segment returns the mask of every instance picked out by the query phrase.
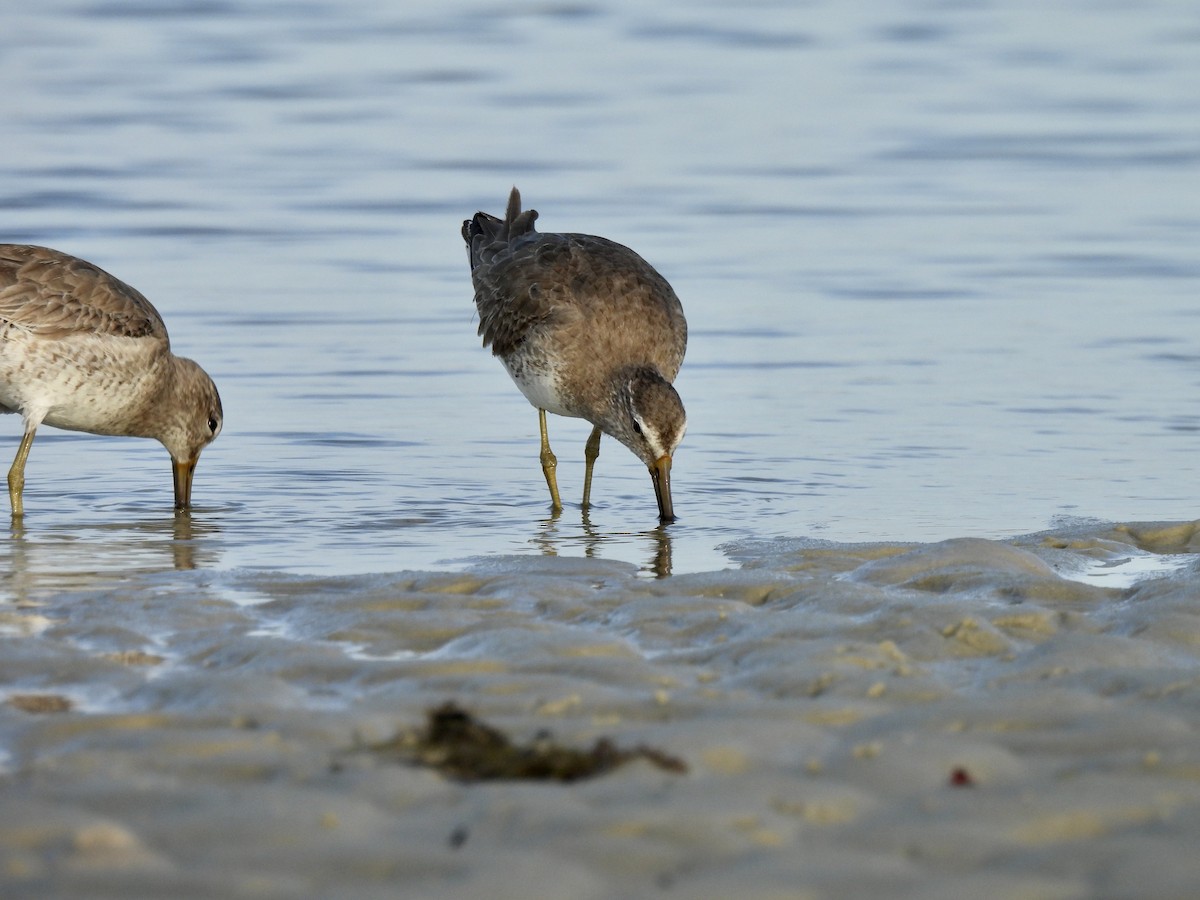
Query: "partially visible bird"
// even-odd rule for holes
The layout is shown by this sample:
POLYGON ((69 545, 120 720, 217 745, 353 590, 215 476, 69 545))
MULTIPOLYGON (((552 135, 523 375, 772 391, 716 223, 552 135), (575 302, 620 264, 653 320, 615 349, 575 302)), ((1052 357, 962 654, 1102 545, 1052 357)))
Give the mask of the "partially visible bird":
POLYGON ((687 327, 680 301, 667 281, 634 250, 602 237, 572 233, 540 233, 535 230, 536 210, 522 211, 520 193, 513 187, 503 221, 482 211, 463 223, 462 234, 468 248, 483 343, 502 361, 515 383, 539 413, 542 466, 555 511, 562 508, 546 426, 546 412, 587 419, 594 427, 585 447, 584 509, 589 506, 592 475, 602 432, 620 441, 649 467, 662 522, 675 520, 670 484, 671 460, 687 428, 683 404, 672 384, 685 356, 687 327))
POLYGON ((41 424, 88 433, 157 438, 172 457, 175 509, 189 509, 194 470, 201 450, 215 439, 222 427, 223 413, 219 394, 211 378, 193 361, 172 355, 166 328, 158 312, 141 293, 90 263, 50 248, 0 243, 0 413, 21 413, 25 430, 7 479, 13 518, 23 516, 24 470, 36 431, 41 424))

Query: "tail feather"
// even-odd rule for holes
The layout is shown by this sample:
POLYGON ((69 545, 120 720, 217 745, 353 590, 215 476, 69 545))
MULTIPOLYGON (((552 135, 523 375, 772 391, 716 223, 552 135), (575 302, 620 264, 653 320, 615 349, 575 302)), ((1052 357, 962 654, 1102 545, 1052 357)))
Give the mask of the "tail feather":
POLYGON ((514 184, 511 190, 509 199, 507 205, 505 217, 506 224, 509 224, 516 220, 521 213, 521 199, 519 191, 514 184))
POLYGON ((519 190, 514 186, 510 194, 504 220, 481 211, 463 222, 461 233, 467 245, 469 258, 472 268, 488 260, 515 240, 527 234, 535 232, 534 223, 539 215, 536 210, 521 211, 521 200, 519 190))

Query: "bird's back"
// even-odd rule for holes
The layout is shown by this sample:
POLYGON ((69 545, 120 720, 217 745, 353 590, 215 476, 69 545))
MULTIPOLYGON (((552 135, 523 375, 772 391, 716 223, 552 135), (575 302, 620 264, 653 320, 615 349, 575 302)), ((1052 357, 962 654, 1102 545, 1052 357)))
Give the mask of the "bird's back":
POLYGON ((560 352, 571 346, 610 362, 610 368, 625 365, 653 365, 670 381, 677 375, 686 348, 687 328, 681 305, 669 283, 636 252, 616 242, 597 236, 571 233, 538 233, 533 226, 538 214, 534 210, 520 211, 520 196, 514 188, 504 221, 482 212, 464 223, 463 234, 468 244, 483 342, 504 359, 528 343, 553 342, 560 352))
POLYGON ((169 343, 166 328, 156 309, 140 292, 91 263, 52 249, 29 245, 0 244, 0 332, 17 331, 50 340, 66 338, 73 335, 142 338, 169 343))

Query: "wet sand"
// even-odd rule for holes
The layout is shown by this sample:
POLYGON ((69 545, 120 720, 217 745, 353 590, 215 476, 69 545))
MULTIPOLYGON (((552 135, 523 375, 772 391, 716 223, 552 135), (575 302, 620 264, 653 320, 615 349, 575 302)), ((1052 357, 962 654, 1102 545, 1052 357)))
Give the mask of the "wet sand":
POLYGON ((1200 882, 1200 577, 1200 523, 1078 526, 1009 541, 957 540, 931 544, 840 544, 785 539, 726 548, 741 568, 654 580, 621 562, 547 557, 498 559, 458 573, 407 573, 351 578, 199 572, 189 581, 149 574, 47 597, 29 596, 3 611, 0 726, 6 748, 0 874, 3 897, 814 897, 1189 897, 1200 882), (520 742, 548 740, 585 748, 604 736, 623 746, 650 745, 687 763, 681 774, 640 759, 599 777, 571 782, 461 781, 362 747, 421 726, 426 710, 452 699, 520 742))

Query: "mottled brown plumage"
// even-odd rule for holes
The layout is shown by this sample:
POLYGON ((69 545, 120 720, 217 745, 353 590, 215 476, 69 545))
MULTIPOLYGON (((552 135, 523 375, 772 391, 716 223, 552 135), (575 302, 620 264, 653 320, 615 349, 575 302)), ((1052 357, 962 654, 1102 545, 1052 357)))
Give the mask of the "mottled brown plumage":
POLYGON ((670 460, 686 429, 686 414, 672 384, 683 361, 688 331, 680 302, 668 282, 632 249, 602 237, 571 233, 538 233, 534 228, 537 211, 521 211, 520 194, 513 188, 504 220, 481 212, 463 223, 462 233, 468 248, 483 343, 499 357, 526 398, 540 411, 543 467, 555 509, 561 507, 545 427, 545 412, 583 418, 595 425, 586 449, 584 507, 589 504, 591 477, 601 432, 618 439, 647 464, 655 484, 662 520, 674 519, 669 486, 670 460))
POLYGON ((192 478, 200 451, 218 435, 224 418, 219 395, 209 376, 193 361, 172 355, 165 325, 156 310, 141 293, 88 262, 48 248, 24 245, 0 245, 0 412, 22 414, 25 431, 8 479, 13 516, 21 516, 25 464, 36 430, 40 424, 99 434, 150 437, 162 442, 172 457, 177 509, 189 507, 192 478))

